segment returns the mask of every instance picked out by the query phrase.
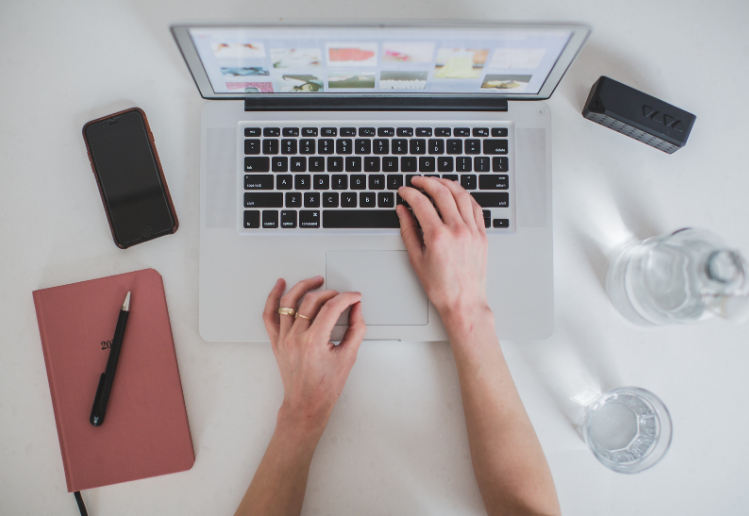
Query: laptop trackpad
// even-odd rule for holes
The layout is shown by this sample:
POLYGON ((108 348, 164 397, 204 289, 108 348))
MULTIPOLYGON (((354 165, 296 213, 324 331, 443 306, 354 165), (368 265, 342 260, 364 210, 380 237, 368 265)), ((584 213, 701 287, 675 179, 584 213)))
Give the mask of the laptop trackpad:
MULTIPOLYGON (((326 254, 326 288, 340 291, 358 291, 362 293, 362 307, 366 325, 426 325, 428 321, 428 299, 409 262, 407 251, 331 251, 326 254)), ((342 325, 347 324, 348 310, 337 324, 342 325)))

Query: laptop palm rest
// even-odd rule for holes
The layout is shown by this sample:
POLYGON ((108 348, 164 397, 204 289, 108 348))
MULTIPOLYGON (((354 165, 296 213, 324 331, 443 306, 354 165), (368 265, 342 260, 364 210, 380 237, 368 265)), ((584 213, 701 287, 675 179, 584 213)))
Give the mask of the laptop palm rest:
MULTIPOLYGON (((409 263, 407 251, 328 251, 326 255, 326 288, 340 291, 358 291, 362 293, 362 306, 365 323, 369 326, 396 325, 428 325, 429 303, 425 292, 409 263)), ((347 310, 337 324, 346 326, 348 318, 347 310)))

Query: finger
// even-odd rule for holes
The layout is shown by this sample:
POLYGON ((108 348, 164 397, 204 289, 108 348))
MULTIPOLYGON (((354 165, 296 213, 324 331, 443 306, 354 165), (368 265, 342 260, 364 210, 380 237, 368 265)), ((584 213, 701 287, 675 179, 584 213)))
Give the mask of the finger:
POLYGON ((355 361, 361 344, 366 332, 366 325, 363 318, 361 302, 356 302, 351 308, 349 315, 349 325, 340 343, 337 347, 338 351, 344 353, 350 360, 350 367, 352 367, 355 361))
POLYGON ((418 220, 425 233, 429 233, 434 231, 444 225, 431 202, 426 196, 414 188, 408 187, 400 187, 398 192, 401 196, 411 207, 415 216, 418 220))
POLYGON ((469 227, 474 228, 476 224, 474 208, 472 201, 473 197, 460 185, 457 182, 444 179, 438 179, 439 182, 448 189, 453 197, 461 216, 463 220, 469 227))
POLYGON ((280 329, 280 315, 278 312, 280 298, 285 289, 285 280, 281 278, 276 281, 266 301, 262 317, 267 331, 271 340, 272 345, 275 346, 277 342, 280 329))
MULTIPOLYGON (((290 308, 296 311, 301 297, 310 290, 317 288, 322 285, 324 279, 320 276, 306 279, 299 282, 295 285, 285 294, 280 298, 280 307, 290 308)), ((280 315, 280 330, 279 334, 282 339, 287 334, 294 321, 294 315, 280 315)))
POLYGON ((317 315, 310 328, 311 331, 329 341, 333 328, 343 312, 350 306, 361 300, 361 293, 357 292, 345 292, 339 294, 328 301, 322 306, 317 315))
POLYGON ((486 233, 486 226, 484 221, 483 210, 476 200, 469 193, 470 200, 472 201, 472 205, 474 216, 476 223, 478 232, 483 235, 487 234, 486 233))
POLYGON ((321 307, 329 300, 338 295, 338 292, 333 290, 327 290, 318 292, 310 292, 305 295, 298 310, 298 317, 296 318, 290 331, 293 333, 300 333, 309 328, 312 322, 316 317, 321 307))
POLYGON ((396 208, 396 212, 399 218, 401 235, 412 262, 421 258, 423 250, 423 241, 415 218, 406 207, 399 204, 396 208))
POLYGON ((434 201, 444 223, 448 225, 462 224, 465 222, 458 209, 453 193, 443 184, 438 180, 434 178, 418 176, 412 179, 412 184, 419 188, 423 189, 434 201))

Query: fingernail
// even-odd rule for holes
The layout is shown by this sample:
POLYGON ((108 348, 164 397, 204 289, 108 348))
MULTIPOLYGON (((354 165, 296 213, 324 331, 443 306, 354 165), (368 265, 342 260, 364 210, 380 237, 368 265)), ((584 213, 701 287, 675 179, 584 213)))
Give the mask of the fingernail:
POLYGON ((315 280, 319 281, 323 280, 323 277, 320 275, 314 277, 315 280))

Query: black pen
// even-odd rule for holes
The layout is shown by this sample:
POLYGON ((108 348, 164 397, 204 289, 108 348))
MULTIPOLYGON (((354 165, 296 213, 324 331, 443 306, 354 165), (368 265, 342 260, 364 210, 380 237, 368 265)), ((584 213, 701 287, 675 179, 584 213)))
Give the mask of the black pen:
POLYGON ((120 311, 109 355, 105 372, 101 376, 97 389, 90 417, 90 421, 93 426, 99 426, 103 423, 119 357, 120 352, 129 313, 130 297, 130 291, 126 296, 120 311))

